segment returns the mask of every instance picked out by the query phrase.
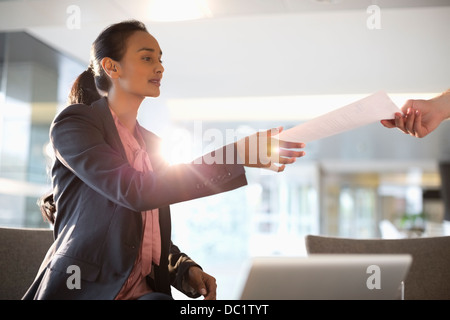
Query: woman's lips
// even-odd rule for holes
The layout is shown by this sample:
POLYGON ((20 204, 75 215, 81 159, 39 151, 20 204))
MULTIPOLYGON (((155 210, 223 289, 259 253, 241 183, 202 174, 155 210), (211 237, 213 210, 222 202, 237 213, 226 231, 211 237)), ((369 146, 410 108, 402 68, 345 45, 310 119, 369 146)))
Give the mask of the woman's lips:
POLYGON ((153 79, 148 82, 152 83, 154 85, 159 87, 161 84, 161 80, 159 79, 153 79))

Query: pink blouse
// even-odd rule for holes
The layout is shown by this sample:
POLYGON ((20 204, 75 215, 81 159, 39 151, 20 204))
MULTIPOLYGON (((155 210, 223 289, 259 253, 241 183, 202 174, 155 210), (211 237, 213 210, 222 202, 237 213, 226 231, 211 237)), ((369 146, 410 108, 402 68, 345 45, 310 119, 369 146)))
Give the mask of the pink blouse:
MULTIPOLYGON (((139 252, 133 268, 128 278, 115 300, 136 299, 143 295, 153 291, 148 285, 145 277, 150 274, 152 270, 152 262, 159 266, 161 251, 161 241, 159 223, 159 213, 158 209, 154 209, 142 212, 143 230, 143 238, 139 252)), ((123 125, 120 123, 119 119, 112 109, 110 108, 117 129, 126 152, 128 162, 134 169, 145 173, 153 170, 152 168, 149 157, 146 151, 146 145, 141 133, 141 127, 137 121, 134 135, 123 125)))

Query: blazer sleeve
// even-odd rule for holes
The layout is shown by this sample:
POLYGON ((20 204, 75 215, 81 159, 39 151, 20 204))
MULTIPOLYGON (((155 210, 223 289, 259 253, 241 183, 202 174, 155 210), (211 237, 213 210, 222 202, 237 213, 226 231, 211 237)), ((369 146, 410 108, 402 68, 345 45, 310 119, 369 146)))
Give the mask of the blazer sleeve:
POLYGON ((111 130, 116 130, 114 126, 106 126, 104 120, 88 106, 82 105, 74 105, 66 108, 55 118, 50 129, 50 139, 54 149, 56 158, 60 162, 86 184, 110 200, 135 211, 142 211, 162 207, 175 203, 211 195, 231 190, 247 184, 243 165, 229 159, 236 159, 236 151, 233 144, 226 146, 188 164, 165 166, 160 169, 146 173, 140 172, 131 167, 117 146, 121 144, 116 141, 113 147, 111 130), (204 159, 217 158, 218 153, 223 160, 210 163, 204 159))
POLYGON ((186 282, 187 273, 190 267, 195 266, 201 268, 197 263, 184 253, 180 252, 179 248, 171 242, 169 257, 169 266, 168 264, 170 282, 172 286, 189 297, 194 298, 200 297, 200 294, 192 289, 186 282))

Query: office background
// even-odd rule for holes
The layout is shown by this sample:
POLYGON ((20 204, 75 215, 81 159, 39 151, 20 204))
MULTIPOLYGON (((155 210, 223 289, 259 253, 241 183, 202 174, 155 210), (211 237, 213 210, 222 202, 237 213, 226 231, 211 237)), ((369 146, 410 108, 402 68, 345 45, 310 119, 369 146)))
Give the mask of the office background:
MULTIPOLYGON (((173 162, 189 160, 209 149, 224 144, 227 131, 238 137, 255 131, 279 126, 290 127, 380 90, 385 90, 400 108, 408 98, 430 98, 450 87, 450 1, 263 0, 155 1, 131 0, 68 1, 44 0, 1 0, 0 5, 0 226, 49 228, 41 217, 35 200, 50 188, 48 169, 52 156, 48 146, 48 128, 55 114, 65 106, 68 91, 73 81, 88 65, 90 45, 102 29, 112 23, 131 18, 142 20, 161 45, 165 70, 159 99, 145 99, 139 114, 139 122, 165 139, 168 159, 173 162), (211 133, 224 139, 211 140, 211 133)), ((218 279, 219 298, 232 298, 236 288, 236 273, 248 257, 258 255, 305 255, 304 235, 316 234, 361 238, 424 236, 448 234, 443 197, 450 191, 441 189, 442 174, 450 160, 450 123, 445 121, 435 132, 423 139, 415 139, 396 130, 388 130, 378 123, 307 144, 306 156, 280 174, 247 168, 249 185, 227 193, 173 205, 173 241, 218 279)))

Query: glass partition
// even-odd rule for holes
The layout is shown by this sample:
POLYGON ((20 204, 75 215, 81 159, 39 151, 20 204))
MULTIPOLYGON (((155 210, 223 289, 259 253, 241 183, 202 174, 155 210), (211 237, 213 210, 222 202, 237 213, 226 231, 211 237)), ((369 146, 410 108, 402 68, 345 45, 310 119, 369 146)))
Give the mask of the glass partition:
POLYGON ((70 85, 76 75, 83 69, 82 63, 69 57, 65 56, 24 32, 0 33, 0 144, 0 225, 15 227, 48 227, 41 217, 35 201, 50 188, 50 178, 48 174, 49 159, 47 150, 49 127, 59 107, 65 104, 70 85))

